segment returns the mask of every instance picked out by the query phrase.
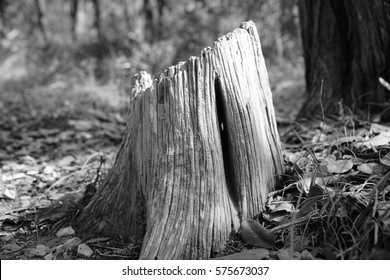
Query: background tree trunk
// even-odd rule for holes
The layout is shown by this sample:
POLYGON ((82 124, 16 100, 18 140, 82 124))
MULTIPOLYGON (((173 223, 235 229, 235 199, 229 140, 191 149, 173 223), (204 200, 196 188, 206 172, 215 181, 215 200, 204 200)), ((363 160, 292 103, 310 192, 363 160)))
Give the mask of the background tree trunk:
POLYGON ((71 28, 71 35, 73 40, 76 40, 77 38, 76 34, 77 20, 78 8, 78 4, 79 0, 71 0, 70 3, 70 10, 71 28))
POLYGON ((231 232, 238 229, 240 220, 254 216, 261 211, 268 194, 277 183, 278 176, 283 170, 280 146, 267 73, 256 28, 253 22, 243 23, 241 28, 219 39, 212 48, 205 49, 199 57, 191 57, 188 61, 169 68, 152 81, 147 73, 140 73, 136 78, 126 132, 114 165, 104 183, 80 216, 78 222, 79 229, 86 231, 125 238, 143 238, 141 259, 207 259, 222 248, 231 232))
POLYGON ((163 31, 162 26, 162 18, 164 9, 166 4, 164 0, 143 0, 143 9, 145 16, 145 37, 148 42, 152 42, 161 39, 162 31, 163 31))
POLYGON ((99 0, 92 0, 93 5, 94 9, 94 16, 93 27, 96 33, 97 39, 100 40, 102 39, 102 34, 100 24, 100 5, 99 0))
POLYGON ((308 98, 301 111, 301 116, 316 114, 321 114, 320 99, 321 99, 325 113, 333 113, 337 109, 336 102, 342 100, 342 103, 353 109, 358 108, 374 111, 381 109, 386 101, 386 91, 377 80, 380 76, 390 81, 390 0, 375 0, 371 1, 359 0, 352 1, 344 0, 299 0, 299 6, 305 62, 308 98))
POLYGON ((5 23, 6 25, 5 13, 7 6, 8 5, 7 0, 0 0, 0 39, 4 38, 6 36, 5 23))
POLYGON ((46 46, 48 42, 46 33, 45 28, 43 24, 43 12, 41 7, 40 0, 34 0, 34 4, 36 11, 36 24, 42 37, 43 43, 46 46))

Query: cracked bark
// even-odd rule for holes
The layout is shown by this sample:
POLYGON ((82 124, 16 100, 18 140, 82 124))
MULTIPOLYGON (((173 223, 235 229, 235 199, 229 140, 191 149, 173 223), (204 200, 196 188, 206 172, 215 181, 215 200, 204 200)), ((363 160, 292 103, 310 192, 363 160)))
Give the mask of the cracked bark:
POLYGON ((222 249, 230 233, 238 229, 241 220, 256 215, 261 211, 268 194, 278 182, 278 176, 283 170, 281 152, 268 78, 257 30, 253 22, 244 22, 240 28, 220 38, 213 47, 204 49, 199 57, 192 57, 187 61, 171 67, 160 73, 153 82, 146 72, 137 74, 131 98, 127 128, 114 165, 104 182, 78 219, 78 229, 91 233, 143 240, 140 259, 208 259, 216 252, 222 249))

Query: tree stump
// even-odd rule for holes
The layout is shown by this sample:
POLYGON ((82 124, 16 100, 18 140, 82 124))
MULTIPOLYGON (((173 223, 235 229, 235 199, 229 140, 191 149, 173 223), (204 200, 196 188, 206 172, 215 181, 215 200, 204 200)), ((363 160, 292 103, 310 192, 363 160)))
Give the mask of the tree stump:
POLYGON ((114 165, 100 188, 78 218, 78 230, 127 239, 143 239, 140 259, 207 259, 223 247, 230 233, 237 230, 242 219, 253 217, 261 211, 268 194, 275 186, 283 169, 281 151, 266 68, 255 24, 251 21, 216 41, 213 47, 204 49, 199 57, 192 57, 186 62, 182 62, 163 71, 153 81, 145 71, 137 75, 132 94, 126 131, 114 165))

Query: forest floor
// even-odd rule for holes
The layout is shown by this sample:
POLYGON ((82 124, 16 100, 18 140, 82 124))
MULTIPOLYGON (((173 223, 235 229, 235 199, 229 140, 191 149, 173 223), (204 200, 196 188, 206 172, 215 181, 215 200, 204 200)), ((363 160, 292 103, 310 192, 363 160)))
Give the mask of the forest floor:
MULTIPOLYGON (((72 217, 64 219, 70 209, 75 213, 78 202, 89 185, 98 186, 112 165, 127 122, 126 117, 129 97, 122 93, 115 83, 100 84, 92 79, 81 82, 70 79, 51 78, 44 82, 27 73, 16 57, 13 61, 4 62, 0 68, 1 85, 0 116, 0 259, 138 259, 141 244, 124 242, 102 237, 84 239, 76 234, 70 225, 72 217)), ((304 90, 302 71, 292 77, 282 79, 283 73, 270 68, 270 76, 275 105, 287 170, 284 187, 270 194, 266 210, 254 218, 276 237, 276 246, 273 250, 263 249, 254 250, 237 235, 232 236, 218 257, 245 252, 253 252, 252 258, 263 259, 323 259, 390 258, 389 248, 390 224, 390 187, 388 183, 390 160, 390 126, 367 122, 347 113, 337 120, 313 120, 303 123, 293 122, 299 108, 304 90)), ((246 258, 242 254, 235 258, 246 258)))

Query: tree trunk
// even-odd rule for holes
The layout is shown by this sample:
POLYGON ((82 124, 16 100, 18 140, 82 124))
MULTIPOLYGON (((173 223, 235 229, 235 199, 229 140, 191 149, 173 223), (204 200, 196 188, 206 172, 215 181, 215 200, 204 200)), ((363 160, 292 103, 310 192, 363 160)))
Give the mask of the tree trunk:
POLYGON ((94 16, 93 27, 96 33, 97 39, 100 40, 101 40, 102 36, 100 24, 100 5, 99 0, 92 0, 93 5, 94 9, 94 16))
POLYGON ((255 216, 261 211, 268 194, 275 186, 283 169, 280 146, 267 73, 256 28, 253 22, 245 22, 241 28, 219 39, 212 48, 206 48, 199 57, 192 57, 187 61, 168 68, 153 81, 146 72, 138 74, 133 90, 126 131, 114 165, 103 184, 78 218, 78 226, 80 230, 128 239, 143 239, 141 259, 207 259, 222 248, 231 232, 237 230, 242 219, 255 216))
POLYGON ((163 25, 162 19, 164 8, 166 4, 164 0, 143 0, 143 9, 145 16, 145 32, 144 30, 146 41, 151 42, 161 39, 162 31, 162 23, 163 25))
POLYGON ((308 98, 301 112, 300 116, 306 116, 314 114, 321 114, 321 102, 325 113, 334 113, 337 108, 336 103, 340 101, 352 109, 361 109, 375 111, 381 109, 387 99, 385 89, 378 81, 380 76, 390 81, 390 0, 375 0, 371 1, 361 0, 350 1, 346 0, 300 0, 299 5, 302 34, 306 71, 306 78, 308 98))
POLYGON ((123 16, 125 21, 126 27, 126 33, 129 33, 131 29, 130 18, 128 7, 128 5, 127 0, 122 0, 123 12, 123 16))
POLYGON ((79 0, 71 0, 70 3, 70 10, 71 28, 71 35, 73 40, 76 40, 77 38, 76 34, 77 20, 78 8, 78 4, 79 0))
POLYGON ((5 14, 7 6, 8 5, 7 0, 0 0, 0 39, 5 38, 6 36, 5 24, 6 24, 5 14))
POLYGON ((48 42, 46 32, 43 23, 43 14, 40 2, 40 0, 34 0, 35 7, 36 11, 36 23, 40 32, 41 36, 42 36, 43 44, 46 46, 48 42))

